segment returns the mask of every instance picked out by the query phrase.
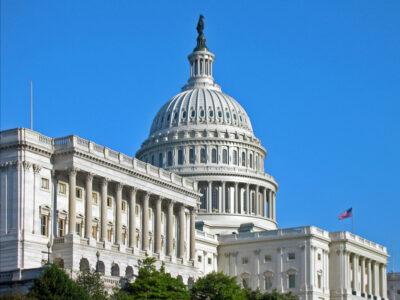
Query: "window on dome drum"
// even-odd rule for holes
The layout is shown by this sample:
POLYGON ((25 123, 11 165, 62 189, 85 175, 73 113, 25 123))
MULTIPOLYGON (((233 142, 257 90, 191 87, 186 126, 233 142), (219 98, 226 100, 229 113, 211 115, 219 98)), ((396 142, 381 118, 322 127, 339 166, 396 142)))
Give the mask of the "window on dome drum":
POLYGON ((200 112, 200 116, 203 117, 204 117, 204 110, 201 110, 200 112))
POLYGON ((178 164, 181 165, 183 164, 184 160, 183 154, 183 150, 181 149, 179 149, 178 152, 178 164))
POLYGON ((159 153, 158 167, 159 166, 161 169, 163 166, 163 157, 162 153, 159 153))
POLYGON ((191 117, 195 117, 196 113, 195 110, 192 110, 191 113, 191 117))
POLYGON ((58 222, 57 226, 58 228, 58 237, 63 237, 65 234, 65 220, 63 219, 59 219, 58 222))
POLYGON ((214 115, 212 110, 209 111, 209 116, 212 117, 214 116, 212 115, 214 115))
POLYGON ((252 168, 253 168, 253 156, 251 153, 249 156, 249 167, 252 168))
POLYGON ((218 189, 217 187, 212 187, 212 210, 217 210, 219 209, 219 205, 217 204, 219 204, 218 189))
POLYGON ((194 164, 195 162, 195 150, 194 148, 190 148, 189 151, 189 160, 191 164, 194 164))
POLYGON ((294 274, 289 274, 288 277, 288 288, 295 288, 296 284, 295 283, 296 275, 294 274))
POLYGON ((200 192, 202 196, 200 198, 200 203, 201 201, 200 208, 201 209, 207 209, 206 204, 206 190, 203 186, 203 188, 201 188, 199 192, 200 192))
POLYGON ((46 178, 41 178, 41 188, 45 190, 49 190, 49 180, 46 178))
POLYGON ((257 154, 256 156, 256 162, 255 166, 256 170, 258 170, 259 162, 259 158, 257 154))
POLYGON ((227 149, 223 149, 223 162, 224 164, 228 164, 228 153, 227 149))
POLYGON ((242 152, 242 166, 244 166, 245 168, 246 164, 246 156, 245 152, 242 152))
POLYGON ((222 116, 222 112, 220 111, 218 111, 218 117, 221 118, 222 116))
POLYGON ((154 155, 152 155, 151 158, 151 164, 154 165, 155 159, 154 155))
POLYGON ((217 151, 214 147, 214 149, 212 149, 212 163, 217 163, 217 151))
POLYGON ((48 216, 46 215, 41 215, 41 235, 46 236, 48 236, 48 216))
POLYGON ((201 58, 200 63, 200 74, 203 75, 203 61, 201 58))
POLYGON ((201 148, 200 153, 201 159, 201 163, 206 163, 206 150, 205 148, 201 148))
POLYGON ((237 165, 237 151, 235 150, 233 150, 232 158, 234 166, 235 165, 237 165))
POLYGON ((168 151, 167 158, 167 160, 168 166, 172 166, 173 162, 173 160, 172 151, 168 151))

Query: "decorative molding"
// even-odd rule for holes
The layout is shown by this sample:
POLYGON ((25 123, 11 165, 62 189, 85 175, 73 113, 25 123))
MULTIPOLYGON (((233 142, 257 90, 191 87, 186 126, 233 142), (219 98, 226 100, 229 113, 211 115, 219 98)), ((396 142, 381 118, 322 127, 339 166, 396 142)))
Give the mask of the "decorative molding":
POLYGON ((29 171, 30 167, 31 169, 32 163, 28 161, 27 161, 23 161, 23 166, 25 170, 29 171))
POLYGON ((34 173, 38 174, 40 171, 42 167, 41 166, 37 164, 33 164, 33 169, 34 173))

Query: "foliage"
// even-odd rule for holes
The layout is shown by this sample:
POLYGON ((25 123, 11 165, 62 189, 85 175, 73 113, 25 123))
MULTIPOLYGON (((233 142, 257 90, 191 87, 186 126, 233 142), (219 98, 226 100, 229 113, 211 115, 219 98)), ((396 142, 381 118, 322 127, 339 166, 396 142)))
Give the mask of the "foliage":
POLYGON ((292 295, 290 292, 285 294, 278 293, 275 289, 271 292, 267 292, 263 293, 258 289, 254 291, 253 291, 249 289, 245 289, 246 297, 249 300, 297 300, 297 297, 292 295))
POLYGON ((204 277, 197 280, 192 288, 191 293, 193 299, 200 299, 231 300, 243 300, 247 298, 244 291, 239 285, 236 281, 236 277, 230 277, 222 273, 213 272, 208 274, 204 277))
POLYGON ((41 276, 37 279, 35 279, 32 287, 30 291, 29 296, 34 297, 38 299, 48 300, 65 299, 78 299, 83 300, 90 299, 90 297, 86 290, 71 279, 69 277, 64 270, 60 268, 57 265, 53 264, 45 268, 41 276))
POLYGON ((128 284, 117 294, 116 298, 120 300, 124 299, 189 299, 189 293, 184 284, 178 279, 171 277, 171 275, 165 272, 164 264, 158 271, 155 266, 155 258, 146 257, 144 260, 139 260, 138 265, 139 270, 136 279, 133 283, 128 284))
POLYGON ((85 289, 90 296, 91 299, 96 300, 102 300, 107 299, 107 293, 105 289, 104 283, 101 277, 101 274, 96 272, 93 270, 86 270, 84 271, 79 273, 78 278, 77 276, 76 282, 77 284, 85 289))
POLYGON ((37 299, 32 296, 29 296, 21 290, 13 290, 15 291, 9 290, 5 295, 1 295, 0 293, 0 300, 35 300, 37 299))

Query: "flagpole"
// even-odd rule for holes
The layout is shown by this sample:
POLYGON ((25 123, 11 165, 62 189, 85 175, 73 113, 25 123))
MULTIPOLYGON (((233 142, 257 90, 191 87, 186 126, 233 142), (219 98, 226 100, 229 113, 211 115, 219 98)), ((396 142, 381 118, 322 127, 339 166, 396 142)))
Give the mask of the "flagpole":
POLYGON ((354 210, 352 205, 352 232, 354 235, 354 210))
POLYGON ((30 88, 31 96, 30 94, 31 98, 30 96, 31 103, 30 103, 31 105, 31 109, 30 109, 31 114, 30 123, 30 129, 33 130, 33 82, 31 78, 30 83, 30 88))

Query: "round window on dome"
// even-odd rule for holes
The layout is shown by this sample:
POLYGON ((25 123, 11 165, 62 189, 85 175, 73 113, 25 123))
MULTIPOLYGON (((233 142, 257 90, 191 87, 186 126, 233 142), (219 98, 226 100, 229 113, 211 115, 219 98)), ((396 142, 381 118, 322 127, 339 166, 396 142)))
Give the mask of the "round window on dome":
POLYGON ((229 112, 226 112, 226 116, 229 120, 230 116, 229 112))
POLYGON ((221 118, 222 116, 222 112, 220 111, 218 111, 218 117, 221 118))
POLYGON ((183 111, 182 116, 185 120, 186 117, 186 111, 183 111))
POLYGON ((233 114, 234 120, 238 119, 237 118, 236 114, 233 114))
POLYGON ((239 117, 240 121, 242 121, 242 117, 240 115, 239 117))
POLYGON ((200 112, 200 116, 203 117, 204 117, 204 110, 201 110, 200 112))
POLYGON ((192 110, 191 113, 191 117, 195 117, 196 113, 195 110, 192 110))
POLYGON ((212 115, 214 115, 212 110, 209 111, 209 116, 212 117, 214 116, 212 115))

